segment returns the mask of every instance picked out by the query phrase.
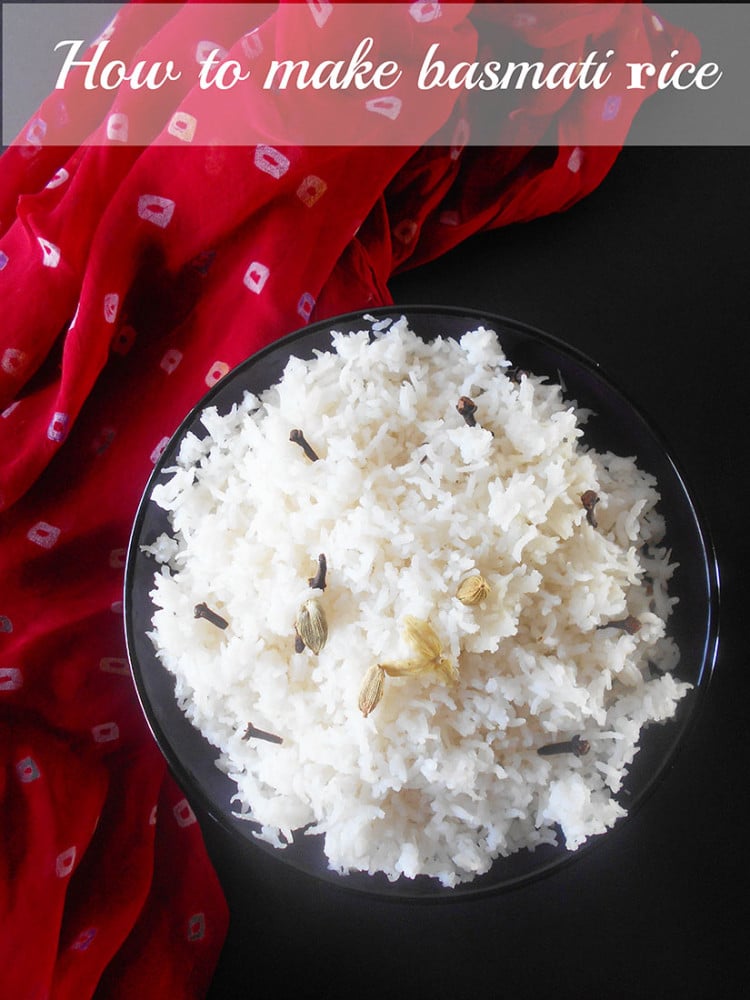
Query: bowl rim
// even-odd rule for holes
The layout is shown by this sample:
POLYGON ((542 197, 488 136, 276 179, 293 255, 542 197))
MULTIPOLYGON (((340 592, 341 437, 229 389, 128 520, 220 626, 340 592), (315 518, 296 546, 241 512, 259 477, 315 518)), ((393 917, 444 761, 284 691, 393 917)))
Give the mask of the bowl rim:
POLYGON ((129 536, 123 584, 123 610, 128 663, 140 706, 150 730, 175 779, 189 800, 245 850, 260 848, 266 856, 305 875, 346 891, 399 901, 430 902, 456 901, 514 890, 557 872, 599 847, 644 805, 683 749, 701 711, 717 664, 720 636, 720 572, 715 546, 702 507, 677 458, 657 424, 586 352, 555 335, 512 317, 471 307, 418 304, 394 304, 354 310, 299 327, 258 349, 240 362, 202 396, 179 423, 143 488, 129 536), (356 322, 407 319, 415 315, 460 318, 489 327, 501 338, 502 329, 510 329, 550 347, 594 373, 608 391, 615 394, 645 427, 667 462, 685 500, 701 546, 700 555, 706 578, 706 618, 703 647, 696 659, 700 665, 688 713, 670 747, 620 819, 602 835, 591 836, 574 851, 559 852, 529 872, 499 883, 488 880, 494 866, 504 858, 498 856, 487 873, 453 888, 441 887, 437 880, 425 875, 413 880, 402 876, 395 882, 384 884, 363 871, 344 876, 332 870, 315 871, 286 852, 257 841, 250 832, 243 834, 190 771, 156 717, 137 652, 132 609, 133 601, 132 582, 142 531, 153 489, 184 435, 227 386, 227 381, 238 379, 269 355, 280 351, 290 357, 292 347, 298 340, 356 322), (436 887, 425 893, 413 890, 424 878, 436 887))

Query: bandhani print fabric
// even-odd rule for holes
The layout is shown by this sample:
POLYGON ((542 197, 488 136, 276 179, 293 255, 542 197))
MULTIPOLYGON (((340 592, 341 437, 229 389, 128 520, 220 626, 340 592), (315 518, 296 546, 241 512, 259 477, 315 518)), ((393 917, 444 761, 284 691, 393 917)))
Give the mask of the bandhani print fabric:
MULTIPOLYGON (((144 94, 97 95, 66 112, 53 93, 0 161, 0 749, 2 757, 0 884, 0 992, 6 997, 65 1000, 205 996, 228 928, 227 908, 190 802, 171 777, 143 718, 126 660, 122 614, 123 569, 132 520, 147 478, 179 422, 209 388, 257 349, 310 321, 392 302, 387 283, 394 273, 438 257, 474 233, 564 210, 598 186, 611 167, 646 90, 603 105, 596 94, 538 96, 498 122, 497 146, 470 146, 471 105, 446 91, 411 145, 388 145, 388 115, 368 115, 367 146, 278 145, 252 100, 186 88, 160 110, 160 131, 136 146, 123 139, 137 130, 144 94), (250 125, 260 140, 243 146, 221 131, 250 125), (85 144, 68 139, 83 124, 92 138, 85 144), (436 130, 445 129, 446 143, 426 145, 436 130), (606 122, 607 144, 597 141, 606 122)), ((108 32, 113 52, 128 62, 137 53, 196 52, 207 36, 240 61, 275 52, 284 38, 290 4, 257 6, 257 23, 248 22, 248 7, 215 23, 209 6, 188 4, 138 13, 125 6, 108 32)), ((636 4, 624 6, 615 24, 609 7, 573 17, 571 4, 546 8, 546 23, 495 24, 490 39, 518 30, 537 51, 568 58, 592 45, 632 50, 633 57, 656 58, 676 47, 695 55, 695 41, 636 4)), ((439 38, 448 58, 476 58, 477 32, 464 30, 473 4, 444 5, 439 38)), ((424 4, 394 4, 388 31, 412 33, 426 25, 424 4)), ((302 4, 314 31, 353 30, 321 12, 331 4, 302 4)), ((491 23, 496 7, 477 11, 491 23)))

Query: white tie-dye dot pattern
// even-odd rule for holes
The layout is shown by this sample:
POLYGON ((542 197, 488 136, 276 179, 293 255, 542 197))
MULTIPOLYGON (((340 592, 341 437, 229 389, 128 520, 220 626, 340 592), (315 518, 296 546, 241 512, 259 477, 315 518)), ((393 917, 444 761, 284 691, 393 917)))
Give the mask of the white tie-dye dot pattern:
POLYGON ((23 685, 23 675, 19 668, 11 667, 0 667, 0 692, 7 692, 19 690, 23 685))
POLYGON ((445 210, 439 214, 439 222, 443 225, 453 227, 459 225, 460 220, 458 212, 454 210, 445 210))
POLYGON ((116 320, 119 304, 119 295, 116 293, 109 293, 105 295, 103 302, 103 313, 105 321, 109 324, 113 324, 116 320))
POLYGON ((34 759, 30 756, 27 756, 17 762, 15 768, 19 781, 24 784, 28 784, 39 779, 42 776, 40 770, 34 759))
POLYGON ((330 17, 333 11, 333 4, 324 0, 307 0, 314 22, 318 28, 322 28, 326 23, 330 17))
POLYGON ((42 237, 37 237, 37 241, 42 251, 42 262, 44 266, 51 268, 57 268, 61 259, 61 252, 59 247, 42 237))
POLYGON ((70 945, 71 950, 81 952, 83 952, 87 950, 97 935, 98 931, 97 927, 89 927, 79 933, 70 945))
POLYGON ((414 220, 408 219, 404 219, 396 225, 394 232, 394 236, 400 243, 407 244, 412 242, 418 231, 418 225, 414 220))
POLYGON ((226 375, 230 371, 230 366, 226 363, 222 361, 215 361, 211 366, 204 379, 205 383, 208 387, 212 387, 226 375))
POLYGON ((622 98, 618 95, 614 95, 609 97, 605 100, 601 116, 603 121, 611 121, 617 118, 620 109, 622 98))
POLYGON ((99 666, 100 670, 105 673, 126 676, 129 674, 129 669, 128 662, 125 658, 108 656, 100 658, 99 666))
POLYGON ((137 213, 140 218, 156 225, 162 229, 169 225, 175 210, 175 202, 171 199, 156 195, 146 194, 139 197, 137 209, 137 213))
POLYGON ((62 185, 68 180, 70 175, 65 168, 60 168, 54 175, 51 180, 47 183, 46 188, 49 189, 54 189, 62 185))
POLYGON ((26 352, 17 348, 7 348, 0 359, 0 368, 8 374, 13 375, 20 374, 24 367, 27 360, 26 352))
POLYGON ((418 23, 429 23, 434 21, 441 16, 442 12, 440 3, 436 2, 417 2, 410 5, 409 12, 414 21, 418 23))
POLYGON ((169 443, 170 438, 165 435, 159 442, 151 453, 150 455, 150 459, 153 464, 156 464, 160 459, 164 453, 169 443))
POLYGON ((192 142, 195 137, 196 129, 198 124, 197 119, 193 116, 181 111, 174 114, 169 122, 167 130, 169 134, 185 142, 192 142))
POLYGON ((583 162, 583 152, 580 147, 576 147, 571 153, 568 159, 567 166, 568 170, 573 173, 577 173, 579 172, 583 162))
POLYGON ((365 107, 367 111, 381 115, 392 120, 396 120, 400 115, 402 108, 402 100, 394 96, 383 96, 370 99, 365 102, 365 107))
POLYGON ((64 878, 68 876, 72 873, 75 863, 77 851, 75 846, 71 846, 58 854, 55 860, 55 873, 58 878, 64 878))
POLYGON ((462 117, 457 122, 451 142, 450 158, 455 161, 461 154, 469 141, 471 132, 469 123, 466 118, 462 117))
POLYGON ((186 799, 181 799, 173 808, 173 814, 178 826, 183 828, 194 824, 197 820, 193 811, 186 799))
POLYGON ((269 145, 261 144, 256 147, 254 155, 254 163, 257 168, 275 179, 279 179, 288 171, 290 164, 288 157, 280 151, 269 145))
POLYGON ((108 560, 110 568, 117 569, 124 568, 126 559, 126 552, 128 551, 124 548, 117 548, 110 551, 108 560))
POLYGON ((47 431, 47 437, 51 440, 59 443, 63 441, 66 435, 69 421, 69 415, 63 412, 55 412, 49 425, 47 431))
POLYGON ((118 740, 120 735, 117 723, 110 721, 92 727, 91 732, 94 742, 98 744, 112 742, 118 740))
POLYGON ((97 44, 102 41, 108 41, 113 36, 118 23, 118 16, 116 13, 115 15, 96 40, 94 44, 97 44))
POLYGON ((257 29, 243 36, 241 43, 241 47, 243 52, 248 59, 254 59, 263 53, 263 42, 257 29))
POLYGON ((308 322, 315 306, 315 298, 308 292, 303 293, 298 302, 297 311, 301 318, 306 322, 308 322))
POLYGON ((169 349, 163 356, 160 361, 160 368, 168 374, 172 374, 179 365, 183 357, 182 352, 176 349, 169 349))
POLYGON ((114 142, 127 143, 129 135, 129 120, 127 114, 120 112, 116 112, 109 116, 106 127, 106 135, 107 139, 114 142))
POLYGON ((204 938, 206 930, 205 915, 201 912, 190 916, 187 926, 187 941, 197 941, 204 938))
POLYGON ((202 40, 197 43, 195 54, 195 60, 197 64, 202 65, 211 57, 212 53, 216 52, 215 61, 222 61, 227 58, 228 53, 226 49, 220 45, 209 40, 202 40))
POLYGON ((308 207, 315 205, 327 190, 327 184, 323 179, 315 175, 308 175, 301 183, 296 192, 297 196, 304 205, 308 207))
POLYGON ((30 124, 25 134, 26 141, 33 146, 39 147, 42 145, 47 133, 47 124, 42 118, 36 118, 30 124))
POLYGON ((270 271, 268 267, 260 262, 254 261, 248 267, 243 278, 244 285, 251 291, 258 294, 262 291, 270 275, 270 271))
POLYGON ((29 530, 26 536, 28 540, 42 548, 49 549, 53 547, 57 542, 61 533, 61 528, 52 525, 45 521, 39 521, 29 530))

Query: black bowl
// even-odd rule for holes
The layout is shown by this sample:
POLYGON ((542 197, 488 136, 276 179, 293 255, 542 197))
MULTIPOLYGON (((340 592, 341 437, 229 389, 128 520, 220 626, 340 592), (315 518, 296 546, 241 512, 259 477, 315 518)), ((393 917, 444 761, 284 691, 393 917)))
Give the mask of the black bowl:
POLYGON ((663 440, 625 395, 601 373, 597 364, 556 338, 513 320, 460 308, 395 306, 354 313, 310 325, 259 351, 219 382, 187 416, 170 441, 148 482, 135 519, 127 560, 124 599, 128 653, 138 694, 151 730, 177 780, 190 800, 238 839, 297 868, 347 888, 401 898, 448 899, 514 887, 554 871, 605 840, 607 833, 592 838, 575 852, 549 844, 497 859, 488 873, 451 889, 426 876, 389 882, 385 876, 354 873, 344 876, 328 870, 320 836, 301 836, 281 851, 253 837, 253 825, 232 815, 233 782, 214 765, 219 754, 186 719, 176 702, 172 677, 161 664, 147 635, 155 609, 150 598, 156 562, 140 550, 171 529, 166 513, 150 499, 154 486, 165 480, 185 434, 206 435, 199 414, 209 404, 224 413, 248 391, 258 394, 279 379, 290 355, 311 358, 315 350, 329 350, 331 329, 347 332, 368 328, 365 316, 382 319, 406 316, 413 331, 427 341, 438 335, 458 337, 481 324, 496 331, 505 352, 514 365, 563 384, 566 397, 595 412, 585 426, 585 441, 595 449, 636 457, 640 467, 656 477, 667 527, 665 542, 679 566, 671 582, 670 594, 680 597, 670 621, 670 633, 680 646, 681 658, 675 674, 694 688, 679 704, 675 719, 646 727, 641 736, 641 746, 618 798, 631 815, 664 773, 686 735, 710 680, 718 645, 718 569, 710 539, 680 471, 663 440))

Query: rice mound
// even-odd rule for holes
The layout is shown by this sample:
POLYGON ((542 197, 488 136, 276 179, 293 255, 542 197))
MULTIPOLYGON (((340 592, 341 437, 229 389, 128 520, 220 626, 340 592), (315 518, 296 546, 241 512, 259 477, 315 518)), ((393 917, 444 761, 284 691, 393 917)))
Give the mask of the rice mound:
POLYGON ((626 811, 616 798, 645 724, 669 719, 690 686, 671 676, 679 655, 664 626, 675 600, 666 591, 674 567, 660 542, 664 533, 655 481, 630 458, 588 451, 579 425, 585 417, 546 379, 513 373, 494 332, 484 328, 425 344, 401 318, 385 332, 332 333, 332 349, 307 360, 291 357, 280 382, 258 397, 249 393, 225 416, 208 406, 200 417, 209 436, 186 435, 169 481, 153 489, 153 500, 169 512, 173 532, 147 549, 157 559, 152 640, 162 663, 174 675, 178 705, 220 753, 218 765, 236 784, 236 812, 257 824, 255 835, 281 848, 302 832, 320 834, 332 870, 382 872, 390 879, 426 874, 451 887, 487 871, 495 858, 562 838, 570 851, 610 827, 626 811), (459 677, 454 684, 435 674, 386 678, 382 701, 364 718, 357 696, 369 667, 410 657, 402 625, 409 616, 429 622, 459 677), (317 596, 328 623, 328 641, 319 653, 294 651, 294 622, 301 604, 317 596), (468 607, 454 596, 463 579, 480 574, 491 588, 481 603, 468 607), (538 748, 576 736, 589 741, 589 753, 540 756, 538 748), (203 601, 229 622, 224 631, 193 615, 203 601), (477 403, 476 426, 468 426, 454 405, 465 394, 477 403), (321 552, 328 561, 327 585, 322 593, 309 585, 321 552), (310 461, 288 435, 300 427, 321 460, 310 461), (593 526, 580 499, 590 489, 599 495, 593 526), (635 635, 607 624, 630 615, 641 622, 635 635), (248 722, 284 741, 245 738, 248 722))

